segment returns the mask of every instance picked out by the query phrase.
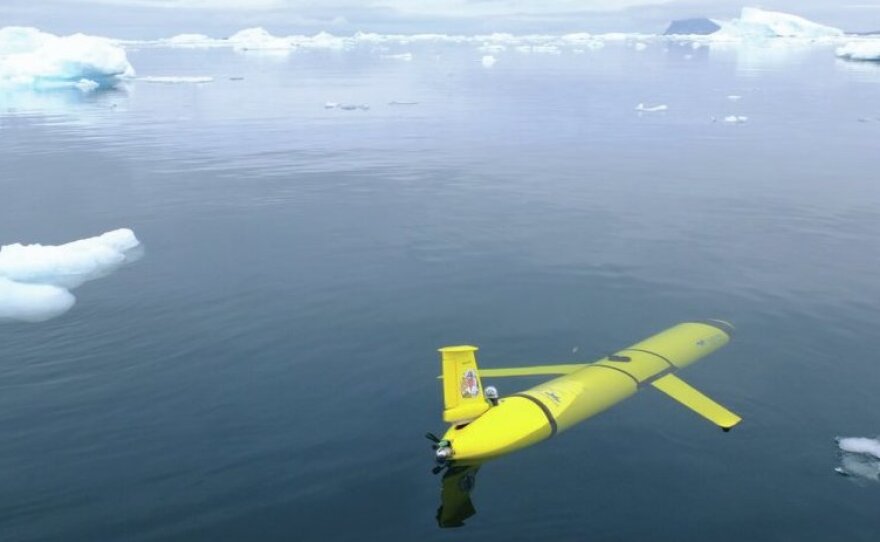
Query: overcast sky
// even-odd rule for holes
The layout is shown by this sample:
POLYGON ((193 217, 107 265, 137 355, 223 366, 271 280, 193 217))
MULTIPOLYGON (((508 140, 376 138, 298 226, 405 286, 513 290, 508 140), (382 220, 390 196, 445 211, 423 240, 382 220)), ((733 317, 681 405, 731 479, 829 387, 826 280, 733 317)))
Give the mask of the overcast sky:
MULTIPOLYGON (((756 5, 731 0, 341 0, 0 0, 0 26, 27 25, 58 33, 86 32, 124 38, 158 38, 184 32, 198 32, 220 37, 248 26, 264 26, 275 34, 312 33, 323 30, 339 34, 363 31, 413 33, 419 32, 472 33, 500 31, 511 32, 625 31, 662 32, 670 19, 700 16, 732 19, 743 5, 756 5)), ((816 21, 854 31, 880 30, 880 0, 764 0, 759 7, 796 13, 816 21)))

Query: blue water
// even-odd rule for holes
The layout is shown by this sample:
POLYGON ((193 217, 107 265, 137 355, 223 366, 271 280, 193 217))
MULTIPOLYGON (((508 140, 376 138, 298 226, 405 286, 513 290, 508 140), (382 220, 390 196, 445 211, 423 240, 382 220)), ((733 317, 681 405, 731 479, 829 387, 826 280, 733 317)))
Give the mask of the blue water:
MULTIPOLYGON (((62 318, 41 324, 0 323, 0 538, 5 541, 384 540, 877 540, 880 484, 838 477, 835 435, 874 436, 880 433, 877 354, 880 292, 879 67, 838 61, 830 48, 713 50, 653 44, 645 52, 614 44, 582 55, 504 54, 487 70, 470 47, 423 46, 409 63, 365 51, 260 55, 221 50, 134 49, 128 54, 140 75, 209 75, 214 83, 170 85, 133 82, 126 91, 0 94, 0 242, 60 243, 130 226, 146 247, 141 261, 76 290, 78 304, 62 318), (437 346, 477 343, 482 367, 592 360, 686 319, 730 319, 738 328, 733 343, 680 376, 742 415, 745 422, 727 434, 651 389, 548 442, 483 466, 472 496, 477 512, 461 530, 440 530, 435 519, 440 487, 425 431, 442 432, 437 346), (368 111, 324 109, 326 100, 371 105, 368 111), (639 103, 669 105, 667 113, 637 114, 639 103), (712 122, 732 113, 750 117, 744 125, 712 122)), ((504 395, 534 384, 535 380, 494 381, 504 395)))

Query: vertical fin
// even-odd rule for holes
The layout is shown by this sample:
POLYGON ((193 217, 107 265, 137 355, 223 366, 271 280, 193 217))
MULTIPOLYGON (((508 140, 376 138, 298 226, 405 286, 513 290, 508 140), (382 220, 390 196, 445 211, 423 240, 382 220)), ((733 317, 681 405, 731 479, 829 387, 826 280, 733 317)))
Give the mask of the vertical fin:
POLYGON ((489 409, 490 405, 484 398, 475 356, 477 348, 473 346, 463 345, 440 348, 442 368, 444 399, 444 421, 454 424, 458 424, 469 421, 479 416, 489 409))

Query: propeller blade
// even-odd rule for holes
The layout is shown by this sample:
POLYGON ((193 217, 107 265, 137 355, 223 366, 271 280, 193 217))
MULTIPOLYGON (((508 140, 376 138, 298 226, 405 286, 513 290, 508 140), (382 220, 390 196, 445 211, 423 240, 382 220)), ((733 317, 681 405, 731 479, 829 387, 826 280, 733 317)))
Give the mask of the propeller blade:
POLYGON ((439 443, 441 441, 440 440, 437 436, 432 433, 429 432, 425 434, 425 437, 435 443, 439 443))

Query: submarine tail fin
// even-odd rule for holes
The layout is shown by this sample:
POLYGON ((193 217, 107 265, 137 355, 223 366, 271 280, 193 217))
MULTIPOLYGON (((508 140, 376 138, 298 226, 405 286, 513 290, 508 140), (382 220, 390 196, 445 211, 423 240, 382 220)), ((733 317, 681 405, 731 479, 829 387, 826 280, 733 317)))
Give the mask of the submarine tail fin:
POLYGON ((741 421, 740 417, 723 406, 714 401, 674 375, 669 374, 652 382, 652 386, 669 396, 720 427, 726 432, 741 421))
POLYGON ((475 353, 478 349, 473 346, 464 345, 440 348, 441 357, 444 401, 444 421, 454 424, 465 423, 479 416, 489 409, 489 405, 484 396, 476 361, 475 353))

